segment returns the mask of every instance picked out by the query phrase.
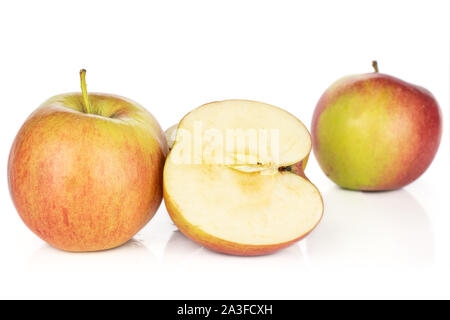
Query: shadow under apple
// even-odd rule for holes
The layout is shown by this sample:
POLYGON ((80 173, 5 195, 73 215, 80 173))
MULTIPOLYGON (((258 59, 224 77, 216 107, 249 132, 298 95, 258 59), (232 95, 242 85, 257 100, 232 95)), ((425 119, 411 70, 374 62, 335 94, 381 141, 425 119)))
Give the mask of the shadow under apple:
POLYGON ((153 255, 148 249, 143 242, 135 239, 131 239, 126 243, 116 248, 104 251, 80 253, 73 253, 59 250, 46 244, 44 245, 34 253, 28 262, 28 270, 33 271, 58 272, 109 272, 124 271, 131 272, 140 271, 144 272, 154 269, 156 265, 156 261, 153 255))
POLYGON ((360 192, 350 191, 334 187, 324 194, 325 208, 323 220, 307 239, 306 244, 307 259, 313 268, 378 268, 382 267, 395 268, 421 268, 429 266, 433 261, 433 236, 430 222, 424 209, 410 193, 403 189, 389 192, 360 192))
POLYGON ((165 248, 163 262, 168 268, 176 268, 191 269, 196 271, 200 271, 220 270, 228 272, 256 272, 273 271, 286 270, 284 271, 292 270, 297 271, 304 267, 304 258, 298 243, 277 252, 268 255, 247 257, 236 256, 228 255, 216 252, 203 247, 184 236, 179 230, 174 231, 165 248))

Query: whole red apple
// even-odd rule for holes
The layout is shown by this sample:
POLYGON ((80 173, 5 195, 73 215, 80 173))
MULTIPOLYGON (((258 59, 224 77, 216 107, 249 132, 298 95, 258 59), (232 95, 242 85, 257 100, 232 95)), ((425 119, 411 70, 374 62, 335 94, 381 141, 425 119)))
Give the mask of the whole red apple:
POLYGON ((379 73, 377 64, 374 60, 375 73, 349 76, 339 80, 327 89, 320 99, 315 110, 312 123, 313 152, 325 174, 339 186, 350 189, 371 191, 396 189, 405 186, 418 178, 430 165, 437 151, 440 142, 442 127, 441 113, 438 104, 432 94, 424 88, 416 86, 391 76, 379 73))
POLYGON ((128 241, 152 218, 162 200, 162 172, 167 150, 165 136, 155 118, 137 103, 122 97, 105 94, 88 94, 86 89, 85 72, 81 70, 82 94, 76 93, 58 95, 49 99, 30 115, 18 133, 10 151, 8 167, 8 180, 12 199, 21 218, 32 231, 52 246, 69 251, 96 251, 116 247, 128 241))

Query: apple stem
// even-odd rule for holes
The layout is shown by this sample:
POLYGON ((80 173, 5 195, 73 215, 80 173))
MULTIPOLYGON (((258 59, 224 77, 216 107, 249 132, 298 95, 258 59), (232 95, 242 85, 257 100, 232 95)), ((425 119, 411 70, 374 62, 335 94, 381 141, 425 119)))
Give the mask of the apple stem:
POLYGON ((376 73, 377 73, 379 72, 378 65, 377 61, 375 59, 373 62, 372 60, 372 65, 376 73))
POLYGON ((81 86, 82 94, 84 102, 85 109, 86 113, 90 113, 91 109, 91 108, 87 91, 86 78, 86 71, 87 70, 84 69, 80 70, 81 86))

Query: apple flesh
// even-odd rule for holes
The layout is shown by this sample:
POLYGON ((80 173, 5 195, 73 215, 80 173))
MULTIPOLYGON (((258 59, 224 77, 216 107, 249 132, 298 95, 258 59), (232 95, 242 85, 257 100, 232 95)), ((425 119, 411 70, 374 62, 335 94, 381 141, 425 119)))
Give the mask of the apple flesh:
POLYGON ((312 133, 314 153, 325 174, 338 185, 346 189, 372 191, 390 190, 400 188, 416 180, 430 165, 439 147, 442 129, 441 113, 438 104, 432 94, 425 89, 388 75, 379 73, 374 61, 375 73, 349 76, 339 80, 329 87, 321 97, 315 110, 312 122, 312 133))
MULTIPOLYGON (((303 171, 311 148, 311 139, 308 131, 298 119, 281 109, 259 102, 240 100, 228 100, 204 105, 196 109, 183 118, 177 128, 175 141, 167 159, 164 170, 164 198, 167 209, 172 219, 179 229, 188 237, 207 248, 223 253, 237 255, 258 255, 267 254, 285 247, 301 239, 311 232, 322 218, 323 204, 319 191, 304 175, 303 171), (229 148, 220 144, 214 151, 211 132, 216 134, 220 143, 227 132, 235 130, 242 132, 260 132, 270 128, 278 136, 277 154, 253 148, 249 142, 243 149, 229 148), (201 155, 197 158, 193 155, 197 141, 190 139, 196 137, 196 126, 202 126, 202 130, 197 136, 200 140, 201 155), (191 161, 180 161, 183 155, 188 154, 191 161), (219 161, 212 155, 220 153, 223 161, 219 161)), ((275 147, 275 142, 271 141, 270 150, 275 147)), ((172 128, 165 133, 174 133, 172 128)))
POLYGON ((167 147, 164 134, 155 118, 137 103, 122 97, 104 94, 87 94, 85 83, 82 79, 83 94, 62 94, 49 99, 30 115, 16 136, 10 152, 8 167, 8 180, 12 199, 21 218, 34 233, 54 247, 69 251, 97 251, 116 247, 130 240, 153 216, 162 201, 162 173, 167 147))

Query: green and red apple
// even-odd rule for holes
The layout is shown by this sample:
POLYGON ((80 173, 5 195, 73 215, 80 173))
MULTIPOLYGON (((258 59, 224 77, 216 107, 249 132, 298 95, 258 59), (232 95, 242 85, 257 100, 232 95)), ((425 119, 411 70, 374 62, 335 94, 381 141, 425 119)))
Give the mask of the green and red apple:
POLYGON ((156 119, 140 105, 126 98, 107 94, 88 94, 86 89, 85 72, 81 70, 82 93, 61 94, 50 98, 31 114, 21 128, 15 139, 10 152, 8 167, 8 180, 12 199, 21 218, 34 233, 54 247, 69 251, 94 251, 114 248, 130 240, 154 215, 162 200, 162 174, 167 148, 165 137, 156 119))
POLYGON ((431 93, 425 89, 386 74, 379 73, 377 63, 373 63, 376 72, 344 77, 330 86, 321 97, 315 109, 312 124, 313 149, 316 157, 325 174, 338 185, 344 188, 356 190, 377 191, 401 188, 417 179, 430 165, 439 147, 442 129, 442 116, 437 102, 431 93))
POLYGON ((171 128, 166 132, 168 140, 174 142, 164 168, 164 200, 170 216, 181 232, 196 242, 208 248, 222 253, 247 256, 267 254, 288 246, 308 235, 320 221, 323 211, 323 203, 319 191, 303 174, 312 143, 308 130, 298 119, 285 111, 274 106, 254 101, 238 100, 227 100, 203 105, 186 115, 177 126, 171 128), (239 140, 243 143, 238 147, 239 140))

